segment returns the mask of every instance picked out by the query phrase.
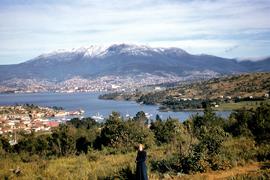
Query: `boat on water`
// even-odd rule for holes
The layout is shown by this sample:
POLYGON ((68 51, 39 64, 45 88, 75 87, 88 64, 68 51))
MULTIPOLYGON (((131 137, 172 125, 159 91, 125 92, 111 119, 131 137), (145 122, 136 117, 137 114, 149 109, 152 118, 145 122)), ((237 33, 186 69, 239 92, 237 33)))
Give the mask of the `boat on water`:
POLYGON ((98 112, 97 114, 90 117, 96 121, 100 121, 104 120, 104 119, 103 115, 99 114, 98 112))
POLYGON ((147 118, 148 119, 153 116, 153 115, 149 113, 145 113, 145 115, 147 118))
POLYGON ((133 118, 133 116, 132 116, 127 112, 126 111, 125 117, 126 119, 133 118))

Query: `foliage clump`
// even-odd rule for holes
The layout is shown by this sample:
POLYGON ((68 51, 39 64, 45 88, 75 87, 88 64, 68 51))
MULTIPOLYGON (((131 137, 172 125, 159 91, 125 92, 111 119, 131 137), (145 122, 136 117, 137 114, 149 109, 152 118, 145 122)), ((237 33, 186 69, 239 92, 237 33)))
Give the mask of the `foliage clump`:
MULTIPOLYGON (((55 168, 53 163, 66 164, 60 171, 68 176, 72 176, 78 172, 85 177, 94 179, 99 178, 109 178, 131 179, 134 177, 135 167, 135 147, 140 143, 144 144, 147 149, 148 155, 148 160, 147 162, 150 174, 157 173, 169 173, 173 174, 182 173, 188 174, 218 170, 223 170, 253 161, 266 161, 270 160, 270 104, 262 104, 256 109, 243 109, 233 112, 229 118, 225 119, 216 115, 207 105, 203 114, 197 114, 191 117, 186 122, 181 122, 177 119, 170 118, 163 120, 158 116, 153 120, 149 121, 144 112, 138 112, 134 118, 124 119, 118 112, 113 112, 104 123, 98 123, 94 120, 90 118, 78 119, 74 119, 46 134, 38 134, 34 133, 21 135, 17 145, 10 146, 7 138, 0 135, 0 156, 4 163, 0 164, 3 169, 14 169, 14 162, 23 167, 29 164, 34 167, 35 173, 35 177, 43 177, 52 178, 59 175, 60 172, 55 168), (105 166, 111 166, 104 170, 105 166), (94 169, 98 167, 101 169, 94 169)), ((12 172, 0 170, 5 177, 15 177, 12 172)), ((22 173, 17 176, 19 177, 26 175, 22 173)))

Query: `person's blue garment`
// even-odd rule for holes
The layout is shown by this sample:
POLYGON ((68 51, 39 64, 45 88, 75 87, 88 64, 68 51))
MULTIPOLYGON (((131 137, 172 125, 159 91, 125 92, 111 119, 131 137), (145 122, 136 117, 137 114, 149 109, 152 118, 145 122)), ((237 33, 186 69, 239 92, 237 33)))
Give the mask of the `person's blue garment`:
POLYGON ((146 152, 144 151, 138 151, 136 160, 137 164, 136 171, 136 180, 148 180, 147 173, 147 168, 145 163, 146 157, 146 152))

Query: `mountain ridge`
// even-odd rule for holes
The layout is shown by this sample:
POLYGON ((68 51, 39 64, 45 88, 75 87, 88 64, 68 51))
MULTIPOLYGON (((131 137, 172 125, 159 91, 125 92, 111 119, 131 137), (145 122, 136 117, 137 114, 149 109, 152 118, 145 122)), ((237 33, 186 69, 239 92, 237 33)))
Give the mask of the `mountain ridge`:
MULTIPOLYGON (((70 50, 60 50, 38 56, 23 63, 11 65, 0 65, 0 85, 6 86, 6 82, 15 79, 34 79, 40 81, 57 82, 59 83, 64 82, 75 77, 79 77, 83 79, 95 80, 104 77, 115 77, 113 81, 116 81, 117 77, 121 79, 125 79, 125 77, 140 77, 135 81, 143 81, 144 76, 149 76, 149 82, 146 82, 145 85, 154 84, 160 82, 158 77, 163 78, 170 77, 180 77, 173 80, 201 78, 210 78, 223 75, 232 74, 254 72, 270 72, 270 57, 260 61, 239 61, 236 59, 231 59, 215 56, 202 54, 200 55, 193 55, 180 48, 153 48, 149 46, 142 45, 122 44, 114 44, 107 46, 91 46, 83 48, 74 48, 70 50), (151 80, 152 76, 155 80, 151 80)), ((116 83, 108 81, 103 83, 116 83)), ((168 78, 168 82, 172 81, 168 78)))
POLYGON ((182 54, 189 54, 184 50, 180 48, 173 47, 167 48, 160 48, 162 47, 153 48, 149 46, 144 45, 124 44, 115 44, 108 46, 104 46, 92 45, 87 47, 73 48, 69 50, 67 49, 61 49, 47 53, 42 54, 34 58, 20 64, 31 62, 45 58, 49 58, 53 56, 65 55, 72 54, 79 54, 83 56, 81 57, 99 58, 106 57, 113 55, 116 53, 122 54, 132 55, 136 56, 137 55, 149 56, 153 54, 154 53, 159 53, 159 54, 163 53, 168 54, 173 53, 181 55, 182 54))

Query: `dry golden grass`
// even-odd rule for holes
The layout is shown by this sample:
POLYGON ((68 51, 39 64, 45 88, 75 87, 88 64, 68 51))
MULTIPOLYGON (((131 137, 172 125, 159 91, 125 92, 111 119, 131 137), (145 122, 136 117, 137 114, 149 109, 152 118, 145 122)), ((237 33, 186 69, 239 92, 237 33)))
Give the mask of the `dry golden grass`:
POLYGON ((214 79, 200 83, 196 83, 189 85, 184 85, 167 91, 168 95, 173 95, 178 94, 179 90, 183 90, 183 96, 192 98, 211 99, 215 99, 221 96, 227 97, 225 96, 238 97, 236 96, 247 97, 251 96, 258 97, 262 97, 269 92, 268 86, 270 85, 270 73, 251 73, 249 74, 245 74, 228 77, 226 78, 214 79))
MULTIPOLYGON (((167 180, 173 179, 178 180, 219 180, 232 178, 237 176, 246 174, 254 172, 257 172, 261 167, 261 163, 255 162, 255 163, 244 165, 246 166, 241 166, 235 167, 231 169, 224 171, 216 171, 204 173, 198 173, 193 175, 189 175, 171 176, 165 176, 165 178, 161 178, 167 180)), ((154 177, 154 179, 158 179, 158 177, 154 177)))
POLYGON ((2 159, 0 163, 0 177, 3 178, 7 177, 13 179, 39 179, 37 178, 46 179, 97 179, 97 177, 103 177, 112 176, 123 168, 128 166, 135 167, 134 158, 135 160, 135 153, 129 153, 131 154, 111 155, 102 155, 100 154, 92 160, 92 158, 86 155, 83 155, 71 157, 64 157, 51 160, 44 160, 38 159, 38 161, 24 163, 18 160, 14 161, 8 158, 6 159, 2 159), (18 176, 13 173, 11 169, 16 169, 17 167, 22 171, 18 176))
MULTIPOLYGON (((51 179, 55 180, 70 179, 70 180, 77 179, 89 179, 93 180, 106 177, 114 177, 122 168, 129 167, 134 173, 135 169, 135 161, 136 152, 125 154, 107 155, 101 152, 91 152, 90 154, 77 156, 64 157, 48 160, 43 160, 36 157, 36 161, 32 161, 27 163, 22 162, 19 158, 5 158, 0 160, 0 179, 24 179, 28 180, 35 179, 51 179), (11 171, 17 168, 21 169, 21 173, 18 175, 11 171)), ((219 179, 224 179, 251 172, 259 171, 261 164, 257 162, 241 166, 237 166, 231 169, 224 171, 216 171, 191 175, 187 175, 181 174, 177 175, 159 174, 156 172, 148 172, 149 179, 183 179, 185 180, 190 179, 199 180, 204 179, 208 180, 219 179)), ((149 159, 159 159, 165 156, 165 147, 152 150, 149 150, 148 155, 149 159)))
POLYGON ((235 176, 240 174, 244 174, 252 171, 256 171, 260 169, 260 167, 259 163, 251 163, 253 164, 246 165, 242 167, 236 167, 229 170, 223 171, 218 171, 207 173, 197 174, 191 177, 194 178, 194 179, 202 177, 204 179, 211 180, 224 179, 235 176))
MULTIPOLYGON (((95 179, 107 177, 112 177, 124 168, 130 168, 134 174, 135 170, 135 165, 136 152, 125 154, 107 155, 102 152, 97 151, 93 151, 86 155, 63 157, 58 158, 49 160, 44 160, 38 157, 32 157, 30 162, 24 163, 18 156, 3 158, 0 161, 0 179, 6 179, 4 178, 13 179, 53 179, 57 180, 66 179, 95 179), (18 169, 17 168, 21 171, 19 175, 16 175, 12 170, 18 169)), ((152 159, 162 158, 164 155, 164 148, 157 148, 148 151, 148 157, 152 159)), ((149 176, 154 176, 149 173, 149 176)))

